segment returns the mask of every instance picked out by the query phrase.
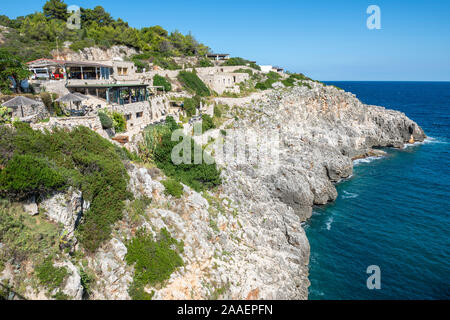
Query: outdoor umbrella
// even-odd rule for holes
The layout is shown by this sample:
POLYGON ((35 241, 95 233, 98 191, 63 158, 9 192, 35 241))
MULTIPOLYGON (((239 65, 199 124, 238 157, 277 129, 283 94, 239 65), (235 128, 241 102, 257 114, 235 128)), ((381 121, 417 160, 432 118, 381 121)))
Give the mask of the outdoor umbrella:
POLYGON ((77 92, 74 92, 73 94, 83 99, 84 100, 86 100, 90 98, 88 97, 87 96, 77 92))
POLYGON ((40 104, 40 102, 33 100, 23 96, 18 96, 2 104, 3 106, 8 107, 16 108, 20 106, 21 108, 21 112, 23 118, 24 116, 23 107, 26 106, 32 106, 40 104))
POLYGON ((77 103, 82 101, 86 99, 79 97, 81 96, 79 96, 75 94, 69 93, 65 95, 56 100, 58 102, 69 102, 70 104, 70 106, 72 106, 72 102, 77 103))

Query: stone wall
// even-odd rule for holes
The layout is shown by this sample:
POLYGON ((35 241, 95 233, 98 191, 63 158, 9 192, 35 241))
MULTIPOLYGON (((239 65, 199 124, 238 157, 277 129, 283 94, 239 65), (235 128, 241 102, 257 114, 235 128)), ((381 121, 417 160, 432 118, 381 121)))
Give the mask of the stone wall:
POLYGON ((42 130, 46 129, 51 130, 56 127, 71 130, 76 127, 83 126, 88 128, 96 132, 107 139, 109 137, 103 129, 100 121, 98 116, 86 116, 84 117, 78 117, 56 118, 50 118, 49 122, 31 124, 31 127, 35 130, 42 130))

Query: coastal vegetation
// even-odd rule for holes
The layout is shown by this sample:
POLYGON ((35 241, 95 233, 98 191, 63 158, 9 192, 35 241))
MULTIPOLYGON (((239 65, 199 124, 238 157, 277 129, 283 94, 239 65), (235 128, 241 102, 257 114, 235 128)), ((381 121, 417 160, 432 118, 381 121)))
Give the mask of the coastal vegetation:
POLYGON ((133 265, 135 270, 132 284, 129 289, 129 294, 133 300, 151 300, 155 292, 149 293, 145 291, 145 286, 150 285, 154 286, 169 279, 171 274, 178 268, 184 265, 182 258, 180 256, 184 250, 184 245, 183 241, 178 241, 174 239, 166 229, 162 229, 156 240, 146 231, 141 229, 133 239, 127 243, 127 253, 125 259, 128 265, 133 265))
POLYGON ((104 130, 114 128, 115 132, 118 133, 125 132, 127 129, 127 125, 125 117, 122 113, 118 112, 114 112, 104 109, 106 110, 100 111, 98 112, 98 116, 104 130))
MULTIPOLYGON (((172 86, 171 84, 166 78, 159 75, 155 75, 153 78, 153 84, 154 86, 163 87, 163 88, 165 92, 169 92, 172 90, 172 86)), ((161 87, 160 89, 159 87, 158 90, 162 91, 161 87)))
POLYGON ((115 19, 99 5, 92 9, 88 8, 81 8, 81 28, 74 30, 67 28, 67 20, 70 15, 67 11, 67 4, 61 0, 50 0, 45 3, 42 11, 11 19, 5 15, 0 16, 0 25, 8 27, 9 32, 5 34, 5 41, 3 45, 8 52, 27 61, 44 57, 51 58, 51 51, 67 41, 71 43, 70 47, 74 50, 80 50, 87 47, 98 46, 105 49, 115 45, 124 45, 135 48, 144 53, 157 65, 161 65, 168 61, 170 57, 181 56, 203 56, 209 52, 209 48, 199 42, 190 34, 184 35, 178 31, 168 32, 160 26, 147 27, 139 29, 130 27, 128 23, 119 18, 115 19))
POLYGON ((0 91, 5 94, 11 93, 11 82, 10 77, 13 77, 15 79, 26 79, 30 74, 30 72, 21 59, 14 55, 4 48, 0 48, 0 91))
POLYGON ((169 179, 161 181, 165 188, 165 193, 166 195, 170 195, 176 198, 181 198, 181 197, 183 193, 183 187, 180 182, 177 181, 173 179, 169 179))
POLYGON ((183 85, 186 90, 193 93, 198 96, 203 97, 210 96, 211 94, 210 90, 197 75, 194 71, 192 72, 184 71, 180 71, 178 75, 178 79, 183 85))
POLYGON ((165 173, 169 177, 185 184, 197 191, 201 191, 215 187, 221 184, 220 172, 209 154, 202 152, 203 158, 201 163, 195 163, 194 159, 195 151, 202 150, 194 141, 191 137, 180 137, 180 139, 188 139, 191 148, 189 157, 190 161, 188 163, 174 164, 172 160, 172 151, 181 141, 172 141, 172 133, 179 128, 178 124, 174 121, 172 117, 168 117, 166 124, 152 126, 146 129, 144 133, 144 143, 140 145, 139 152, 142 160, 153 163, 165 173))
POLYGON ((0 127, 1 132, 0 145, 0 163, 5 167, 0 172, 0 196, 18 200, 22 200, 31 197, 43 198, 55 191, 62 191, 70 186, 83 191, 83 198, 91 203, 90 209, 85 213, 83 222, 77 230, 78 238, 86 250, 93 252, 105 241, 109 239, 112 225, 121 218, 124 207, 124 200, 130 196, 127 191, 128 175, 122 161, 130 155, 85 127, 78 127, 69 132, 61 129, 56 129, 52 132, 33 131, 28 124, 15 123, 15 128, 11 129, 4 126, 0 127))
MULTIPOLYGON (((26 266, 28 262, 34 264, 36 278, 39 283, 48 288, 56 288, 60 286, 61 282, 61 278, 64 278, 63 271, 53 272, 46 261, 50 257, 56 257, 60 251, 59 247, 61 228, 57 225, 48 221, 40 216, 31 216, 23 211, 22 205, 10 201, 5 199, 0 199, 0 243, 2 243, 2 250, 0 250, 0 274, 3 270, 3 267, 8 263, 21 266, 26 266)), ((29 273, 25 271, 25 268, 18 268, 15 272, 15 279, 20 283, 29 277, 29 273)), ((23 286, 19 286, 13 289, 18 294, 25 295, 25 289, 23 286)), ((0 300, 2 295, 0 291, 0 300)))

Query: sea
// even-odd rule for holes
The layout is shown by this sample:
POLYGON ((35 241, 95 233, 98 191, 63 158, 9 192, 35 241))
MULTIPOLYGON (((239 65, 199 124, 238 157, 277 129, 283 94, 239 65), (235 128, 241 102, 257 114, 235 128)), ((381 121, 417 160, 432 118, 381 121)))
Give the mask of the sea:
POLYGON ((315 207, 312 218, 304 225, 311 246, 309 298, 313 300, 373 300, 450 299, 450 93, 450 82, 326 82, 355 94, 363 103, 382 106, 403 112, 422 127, 429 138, 425 142, 407 146, 403 149, 385 149, 387 157, 358 160, 354 162, 354 176, 336 186, 339 194, 337 201, 322 207, 315 207))

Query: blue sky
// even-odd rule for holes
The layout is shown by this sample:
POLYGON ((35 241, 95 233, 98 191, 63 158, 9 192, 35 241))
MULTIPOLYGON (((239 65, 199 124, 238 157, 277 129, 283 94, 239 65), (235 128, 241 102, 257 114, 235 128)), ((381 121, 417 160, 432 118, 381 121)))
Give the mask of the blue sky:
MULTIPOLYGON (((450 0, 373 0, 369 1, 359 0, 338 1, 334 0, 239 0, 216 1, 194 0, 171 0, 167 1, 139 0, 65 0, 68 5, 74 4, 84 7, 102 6, 116 18, 120 17, 134 27, 160 25, 170 31, 177 29, 184 33, 191 31, 196 38, 216 51, 255 60, 260 64, 280 65, 293 72, 302 72, 318 80, 367 80, 450 81, 450 0), (381 30, 370 30, 366 28, 367 7, 373 4, 381 8, 381 30)), ((2 0, 0 13, 13 17, 41 10, 45 0, 22 0, 18 2, 2 0)))

